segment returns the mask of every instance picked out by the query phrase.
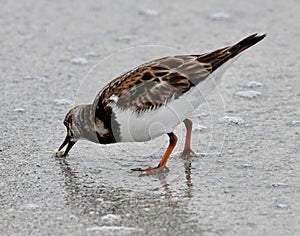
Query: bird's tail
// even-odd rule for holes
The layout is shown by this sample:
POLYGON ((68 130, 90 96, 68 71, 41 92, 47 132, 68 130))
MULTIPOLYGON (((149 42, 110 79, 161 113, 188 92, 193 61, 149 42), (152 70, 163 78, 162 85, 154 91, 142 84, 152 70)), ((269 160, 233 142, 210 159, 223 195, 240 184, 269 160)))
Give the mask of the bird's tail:
POLYGON ((205 54, 201 55, 198 56, 197 60, 200 62, 206 63, 210 63, 212 67, 212 71, 214 71, 220 67, 222 65, 231 59, 232 59, 238 55, 245 50, 254 45, 263 39, 266 35, 264 34, 262 35, 254 34, 250 36, 231 46, 227 46, 227 47, 205 54))
POLYGON ((254 34, 247 37, 234 45, 225 47, 209 53, 198 56, 197 60, 201 63, 206 63, 210 64, 212 69, 210 72, 210 77, 209 75, 207 80, 206 78, 205 90, 203 82, 201 85, 203 91, 207 91, 202 93, 204 94, 207 93, 213 89, 221 80, 222 76, 226 70, 235 60, 239 54, 257 43, 263 39, 267 35, 263 34, 263 35, 254 34), (209 79, 213 77, 213 80, 209 79))
POLYGON ((228 52, 231 53, 231 58, 235 57, 236 56, 248 48, 254 45, 263 39, 266 35, 267 34, 260 35, 256 34, 252 34, 254 35, 249 36, 246 38, 242 40, 234 45, 230 47, 228 47, 228 52))

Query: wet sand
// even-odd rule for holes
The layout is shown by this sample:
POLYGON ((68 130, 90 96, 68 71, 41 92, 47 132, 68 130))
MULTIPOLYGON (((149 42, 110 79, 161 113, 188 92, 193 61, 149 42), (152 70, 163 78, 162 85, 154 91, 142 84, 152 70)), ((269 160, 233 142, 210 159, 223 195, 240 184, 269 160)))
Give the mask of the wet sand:
POLYGON ((216 1, 125 1, 66 1, 60 2, 8 1, 0 8, 0 40, 1 100, 0 125, 2 133, 0 137, 0 235, 252 235, 300 235, 299 175, 300 131, 300 87, 299 76, 300 26, 298 18, 300 6, 297 1, 276 2, 255 0, 250 2, 233 0, 224 2, 216 1), (116 76, 130 68, 153 58, 185 53, 203 53, 232 44, 255 32, 268 34, 267 38, 242 55, 227 71, 220 86, 215 89, 193 116, 194 128, 192 146, 197 154, 189 164, 178 158, 184 142, 184 125, 179 126, 175 131, 180 140, 168 164, 169 172, 160 176, 140 177, 129 169, 137 167, 147 167, 158 163, 168 144, 168 137, 164 136, 146 143, 135 143, 103 146, 83 141, 76 145, 65 160, 52 156, 65 137, 65 129, 62 122, 67 111, 76 104, 91 103, 103 86, 116 76))

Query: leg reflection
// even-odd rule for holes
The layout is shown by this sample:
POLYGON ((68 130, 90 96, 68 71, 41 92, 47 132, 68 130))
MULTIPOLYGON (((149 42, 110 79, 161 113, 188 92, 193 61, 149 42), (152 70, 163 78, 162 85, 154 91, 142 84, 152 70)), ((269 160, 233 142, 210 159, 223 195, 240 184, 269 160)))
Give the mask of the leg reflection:
POLYGON ((168 200, 170 200, 170 203, 172 203, 172 193, 170 189, 170 186, 167 180, 167 177, 168 173, 164 173, 166 174, 161 174, 159 177, 160 183, 161 181, 161 186, 162 186, 165 192, 165 195, 168 200))
POLYGON ((188 188, 187 190, 188 197, 192 197, 192 188, 193 186, 191 176, 191 163, 190 161, 186 161, 184 164, 185 171, 186 177, 186 184, 188 188))

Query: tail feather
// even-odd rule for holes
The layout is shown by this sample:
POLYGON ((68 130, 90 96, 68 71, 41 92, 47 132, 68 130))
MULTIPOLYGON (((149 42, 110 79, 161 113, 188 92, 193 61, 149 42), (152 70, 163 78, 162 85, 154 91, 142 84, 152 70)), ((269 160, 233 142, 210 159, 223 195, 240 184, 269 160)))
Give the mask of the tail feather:
POLYGON ((199 55, 197 59, 199 62, 206 63, 210 63, 212 66, 212 71, 216 70, 216 69, 229 60, 235 57, 245 50, 254 45, 263 39, 266 35, 266 34, 261 35, 255 34, 251 35, 237 43, 232 46, 229 46, 203 55, 199 55))
POLYGON ((260 35, 254 34, 242 40, 236 44, 228 48, 228 52, 232 53, 231 54, 231 58, 235 57, 236 56, 241 53, 241 52, 254 45, 263 39, 266 35, 267 34, 260 35))

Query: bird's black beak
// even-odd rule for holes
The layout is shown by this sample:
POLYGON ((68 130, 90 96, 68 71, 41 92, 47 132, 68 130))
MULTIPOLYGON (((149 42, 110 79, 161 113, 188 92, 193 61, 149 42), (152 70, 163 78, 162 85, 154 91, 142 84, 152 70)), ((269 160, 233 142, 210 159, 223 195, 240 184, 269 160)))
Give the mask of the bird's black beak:
POLYGON ((76 142, 72 141, 71 142, 71 138, 68 134, 60 147, 59 147, 58 151, 60 151, 64 146, 68 144, 68 145, 63 155, 61 156, 66 156, 71 149, 72 147, 76 142))

